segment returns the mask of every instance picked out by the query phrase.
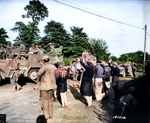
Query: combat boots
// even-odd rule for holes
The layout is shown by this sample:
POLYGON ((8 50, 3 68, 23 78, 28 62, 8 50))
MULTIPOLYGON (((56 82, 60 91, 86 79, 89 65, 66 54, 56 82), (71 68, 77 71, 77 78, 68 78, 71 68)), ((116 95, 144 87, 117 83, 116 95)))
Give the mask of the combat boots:
POLYGON ((21 86, 17 83, 16 82, 17 87, 17 91, 19 91, 21 88, 21 86))
POLYGON ((11 89, 10 92, 15 92, 16 90, 16 85, 13 85, 12 91, 11 89))

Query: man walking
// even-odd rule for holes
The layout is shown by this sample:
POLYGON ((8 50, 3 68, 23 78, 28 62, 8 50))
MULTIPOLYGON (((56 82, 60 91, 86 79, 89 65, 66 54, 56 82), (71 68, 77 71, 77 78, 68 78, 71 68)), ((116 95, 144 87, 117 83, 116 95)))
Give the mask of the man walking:
POLYGON ((102 80, 103 82, 102 77, 104 71, 102 67, 100 65, 100 61, 97 61, 97 65, 95 69, 95 78, 94 89, 96 100, 98 101, 102 100, 103 97, 105 93, 102 93, 102 80))
POLYGON ((108 65, 109 63, 109 67, 111 68, 112 78, 112 86, 114 93, 114 97, 115 95, 114 99, 117 99, 115 100, 119 99, 119 92, 118 87, 119 79, 120 69, 118 68, 118 64, 115 62, 112 63, 112 67, 110 64, 112 61, 110 58, 108 65))
POLYGON ((55 66, 50 64, 49 61, 50 61, 49 56, 45 55, 44 55, 42 59, 43 59, 43 61, 44 65, 42 66, 38 72, 38 77, 37 79, 39 83, 39 87, 41 98, 41 102, 43 110, 44 115, 47 121, 48 121, 49 118, 52 118, 53 114, 53 107, 52 103, 53 95, 53 90, 57 88, 56 84, 55 73, 56 68, 55 66))

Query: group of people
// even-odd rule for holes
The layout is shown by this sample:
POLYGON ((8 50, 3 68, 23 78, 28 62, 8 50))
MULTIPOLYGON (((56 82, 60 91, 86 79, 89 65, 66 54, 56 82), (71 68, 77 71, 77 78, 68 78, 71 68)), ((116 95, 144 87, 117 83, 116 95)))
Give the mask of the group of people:
POLYGON ((13 53, 12 52, 13 45, 12 47, 11 42, 8 42, 7 45, 0 43, 0 59, 4 59, 8 58, 9 54, 13 53))
MULTIPOLYGON (((97 62, 95 65, 95 58, 91 56, 87 58, 88 53, 85 51, 80 58, 77 58, 77 61, 72 60, 70 64, 70 68, 73 75, 73 80, 77 80, 78 76, 75 76, 81 74, 81 76, 79 80, 81 83, 80 89, 80 93, 83 95, 86 100, 87 106, 85 107, 91 107, 92 105, 92 101, 93 91, 97 101, 101 101, 104 97, 106 93, 107 93, 110 86, 105 86, 106 83, 110 83, 114 93, 114 95, 113 99, 119 99, 118 90, 119 76, 120 70, 117 63, 111 60, 110 59, 107 67, 104 67, 104 66, 101 62, 97 60, 97 62)), ((68 73, 66 69, 64 68, 60 68, 59 64, 57 63, 53 65, 49 63, 50 59, 48 55, 44 55, 42 59, 39 62, 41 66, 41 67, 37 74, 37 88, 35 88, 40 90, 41 106, 43 110, 45 118, 48 120, 53 117, 53 107, 52 102, 56 97, 56 91, 60 94, 61 100, 61 107, 65 107, 68 105, 67 102, 67 98, 66 94, 67 90, 67 77, 68 73)), ((8 62, 6 62, 9 67, 8 71, 8 73, 13 76, 10 77, 10 81, 13 86, 12 92, 13 91, 20 90, 21 86, 17 83, 19 74, 19 64, 17 61, 17 57, 10 53, 8 57, 8 62)), ((29 50, 29 54, 39 53, 38 54, 43 56, 44 52, 41 46, 36 45, 36 46, 32 45, 29 50)), ((24 52, 25 48, 24 44, 20 41, 20 52, 24 52)))
POLYGON ((84 69, 81 85, 80 89, 80 93, 83 95, 87 102, 87 107, 90 107, 92 105, 92 101, 93 91, 94 89, 94 94, 97 101, 101 101, 104 98, 105 94, 109 91, 107 91, 110 86, 106 86, 105 82, 106 84, 108 81, 108 83, 112 82, 112 84, 111 85, 114 91, 114 98, 112 99, 118 99, 118 89, 119 77, 120 69, 116 66, 118 66, 117 63, 114 62, 110 60, 108 64, 109 65, 109 69, 110 70, 106 71, 104 66, 102 65, 100 61, 97 61, 96 67, 91 60, 86 60, 83 56, 79 58, 78 59, 78 60, 83 67, 84 69), (111 75, 112 76, 112 80, 110 79, 107 80, 102 77, 105 77, 106 79, 106 75, 109 79, 111 75))
MULTIPOLYGON (((23 41, 19 41, 20 45, 19 48, 17 48, 19 52, 19 53, 23 53, 21 54, 26 53, 28 52, 28 54, 35 54, 44 55, 45 51, 46 52, 42 47, 41 45, 37 45, 31 44, 33 45, 29 48, 29 52, 27 50, 26 46, 23 44, 23 41)), ((0 59, 5 59, 9 57, 9 54, 11 54, 15 52, 12 50, 16 49, 14 45, 12 45, 10 41, 7 43, 7 45, 0 43, 0 59)))
MULTIPOLYGON (((12 42, 8 41, 7 45, 0 43, 0 57, 1 55, 0 59, 5 59, 9 57, 10 56, 8 55, 13 53, 13 49, 15 49, 15 46, 10 43, 12 42)), ((19 41, 20 45, 18 49, 20 53, 22 53, 26 52, 26 48, 22 41, 19 41)))
POLYGON ((32 44, 32 45, 29 49, 29 54, 33 54, 44 55, 45 51, 42 47, 41 45, 36 45, 32 44))
POLYGON ((77 80, 80 82, 81 82, 80 92, 84 97, 85 98, 87 103, 87 107, 90 107, 92 104, 92 96, 95 95, 96 100, 99 101, 101 101, 105 96, 107 92, 108 94, 108 90, 112 85, 114 96, 110 98, 114 99, 118 99, 119 98, 118 93, 118 87, 120 70, 117 63, 110 60, 108 64, 104 66, 104 62, 97 60, 96 64, 94 64, 94 59, 87 57, 88 55, 89 57, 88 52, 84 51, 82 54, 82 57, 81 57, 76 60, 72 59, 69 67, 70 71, 69 71, 73 76, 73 80, 77 80), (81 76, 78 78, 79 74, 81 76), (93 93, 94 91, 94 95, 93 93))

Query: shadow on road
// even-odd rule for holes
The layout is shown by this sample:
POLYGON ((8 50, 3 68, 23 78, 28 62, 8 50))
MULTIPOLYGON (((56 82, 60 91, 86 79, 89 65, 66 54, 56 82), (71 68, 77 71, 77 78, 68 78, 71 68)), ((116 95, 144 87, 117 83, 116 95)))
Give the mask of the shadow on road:
POLYGON ((45 119, 44 115, 39 115, 36 120, 36 123, 47 123, 46 119, 45 119))
MULTIPOLYGON (((19 77, 18 80, 18 84, 22 86, 26 85, 27 81, 29 83, 33 83, 37 84, 35 82, 30 79, 26 77, 19 77)), ((12 84, 10 82, 10 78, 7 78, 5 79, 0 82, 0 86, 1 86, 8 84, 12 84)))
POLYGON ((85 104, 86 104, 86 100, 85 99, 77 90, 77 89, 69 85, 70 90, 75 99, 80 101, 85 104))

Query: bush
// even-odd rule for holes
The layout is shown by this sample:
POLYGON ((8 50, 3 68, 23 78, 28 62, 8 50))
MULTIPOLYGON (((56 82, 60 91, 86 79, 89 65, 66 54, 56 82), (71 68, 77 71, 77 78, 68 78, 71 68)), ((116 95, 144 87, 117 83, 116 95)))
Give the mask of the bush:
POLYGON ((70 65, 71 58, 66 58, 62 59, 64 60, 65 67, 66 66, 70 65))
POLYGON ((138 62, 136 67, 138 71, 142 71, 143 69, 143 64, 139 63, 138 62))

